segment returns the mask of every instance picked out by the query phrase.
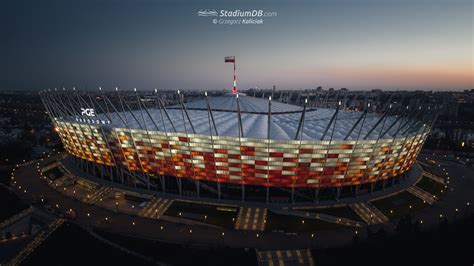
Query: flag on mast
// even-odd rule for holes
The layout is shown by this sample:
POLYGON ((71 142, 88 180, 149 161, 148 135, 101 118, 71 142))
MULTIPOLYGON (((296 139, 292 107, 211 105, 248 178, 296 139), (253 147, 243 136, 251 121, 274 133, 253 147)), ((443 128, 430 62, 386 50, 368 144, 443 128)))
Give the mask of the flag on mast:
POLYGON ((225 63, 235 63, 235 56, 226 56, 225 59, 225 63))
POLYGON ((226 56, 225 59, 225 63, 233 63, 234 65, 234 77, 233 84, 232 93, 237 93, 236 80, 236 67, 235 56, 226 56))

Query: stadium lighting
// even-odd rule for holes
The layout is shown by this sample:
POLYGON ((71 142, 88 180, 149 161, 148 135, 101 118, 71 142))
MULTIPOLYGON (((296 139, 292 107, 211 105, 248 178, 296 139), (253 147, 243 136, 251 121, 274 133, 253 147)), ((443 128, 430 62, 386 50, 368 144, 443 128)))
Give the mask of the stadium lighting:
MULTIPOLYGON (((77 93, 78 102, 72 102, 67 93, 40 95, 50 113, 52 123, 62 141, 70 144, 65 147, 70 156, 77 157, 77 165, 84 158, 88 158, 88 164, 96 164, 85 171, 90 172, 105 166, 115 168, 112 181, 127 185, 123 180, 124 173, 149 190, 161 190, 165 193, 173 193, 166 189, 166 178, 176 178, 179 194, 183 188, 181 184, 183 180, 196 181, 196 191, 198 196, 202 173, 206 172, 206 181, 216 183, 218 197, 222 196, 219 186, 231 183, 241 185, 242 202, 246 199, 246 194, 254 193, 245 186, 263 186, 260 180, 266 180, 268 187, 281 187, 286 189, 291 200, 302 191, 325 189, 321 180, 333 179, 330 187, 352 186, 363 180, 379 180, 389 174, 395 176, 405 173, 414 163, 422 145, 408 145, 414 143, 423 144, 433 124, 433 116, 421 116, 415 109, 396 117, 391 111, 380 114, 369 100, 357 105, 361 112, 346 111, 342 106, 343 98, 331 98, 332 107, 326 107, 332 113, 322 130, 313 122, 322 120, 320 108, 313 108, 307 105, 310 98, 298 96, 299 104, 304 98, 304 107, 280 102, 272 102, 274 97, 263 94, 261 98, 256 98, 240 93, 230 93, 219 96, 209 95, 208 91, 204 91, 205 99, 183 102, 184 93, 178 88, 179 104, 166 99, 166 104, 156 94, 156 107, 148 109, 141 101, 141 97, 123 99, 119 93, 117 100, 106 97, 90 97, 90 103, 77 93), (333 170, 315 174, 306 163, 302 163, 302 158, 331 158, 331 160, 321 160, 321 168, 326 170, 331 162, 341 163, 346 159, 340 154, 350 154, 350 160, 362 162, 369 166, 378 161, 383 161, 374 179, 365 178, 377 169, 371 167, 361 170, 351 166, 337 167, 333 170), (402 149, 394 149, 394 164, 385 163, 374 148, 382 138, 401 145, 402 149), (95 110, 108 122, 106 126, 91 119, 78 120, 74 115, 81 102, 103 110, 95 110), (235 150, 233 162, 219 161, 217 166, 216 158, 235 150), (161 145, 168 147, 158 154, 141 154, 142 150, 162 149, 161 145), (374 151, 369 155, 357 151, 356 146, 366 146, 374 151), (211 147, 209 155, 201 156, 201 147, 211 147), (288 159, 283 163, 293 171, 282 170, 282 158, 288 159), (79 123, 80 129, 69 134, 68 128, 76 128, 79 123), (123 166, 132 164, 136 165, 134 171, 123 166), (244 162, 244 157, 250 156, 256 159, 244 162), (189 155, 174 158, 175 153, 189 155), (336 172, 345 178, 333 178, 336 172), (310 173, 298 176, 295 171, 310 173), (355 176, 353 169, 363 173, 355 176), (343 180, 351 180, 351 183, 341 184, 343 180), (333 149, 334 143, 340 143, 337 149, 333 149), (71 102, 66 107, 60 102, 71 102), (114 155, 105 159, 103 154, 114 155), (385 131, 377 129, 386 125, 385 131), (135 134, 142 130, 147 134, 135 134), (99 146, 101 150, 90 150, 99 146), (414 154, 405 158, 403 154, 414 154), (126 142, 127 150, 122 148, 126 142), (363 132, 369 130, 375 134, 363 132), (348 121, 341 124, 341 119, 348 121), (302 157, 300 153, 308 154, 302 157), (258 167, 259 171, 252 171, 258 167)), ((269 204, 273 191, 264 188, 266 199, 269 204)), ((391 110, 399 108, 389 103, 391 110)))

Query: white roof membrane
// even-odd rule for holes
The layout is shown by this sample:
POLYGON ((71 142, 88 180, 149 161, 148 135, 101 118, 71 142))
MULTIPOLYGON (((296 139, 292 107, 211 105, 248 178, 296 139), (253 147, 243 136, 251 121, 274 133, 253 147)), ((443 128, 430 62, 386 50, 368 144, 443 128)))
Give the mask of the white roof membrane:
MULTIPOLYGON (((247 96, 240 96, 239 100, 244 137, 263 139, 268 138, 268 100, 255 98, 247 96)), ((165 131, 174 132, 171 123, 162 109, 148 109, 151 117, 143 110, 133 110, 134 118, 130 112, 110 113, 111 126, 117 127, 165 131)), ((272 102, 272 108, 270 138, 280 140, 291 140, 295 138, 303 107, 276 102, 272 102)), ((223 96, 209 99, 217 129, 220 136, 228 136, 239 137, 238 115, 236 105, 235 97, 223 96)), ((336 109, 320 108, 316 110, 307 109, 302 130, 302 140, 320 140, 324 133, 336 109)), ((323 139, 343 140, 363 112, 340 110, 335 121, 331 126, 323 139)), ((211 135, 210 126, 213 127, 209 118, 205 99, 185 104, 196 134, 211 135)), ((191 126, 184 111, 178 106, 168 107, 167 111, 177 132, 193 134, 191 126)), ((365 119, 361 121, 348 138, 348 140, 356 140, 360 134, 361 140, 383 115, 373 113, 368 113, 365 119)), ((398 118, 394 116, 386 116, 373 132, 369 135, 367 139, 376 139, 398 118)), ((401 125, 405 123, 406 119, 400 119, 383 138, 391 138, 401 125)), ((99 119, 109 119, 105 114, 98 114, 99 119)), ((213 128, 211 134, 215 135, 213 128)), ((405 131, 401 130, 398 135, 405 131)))

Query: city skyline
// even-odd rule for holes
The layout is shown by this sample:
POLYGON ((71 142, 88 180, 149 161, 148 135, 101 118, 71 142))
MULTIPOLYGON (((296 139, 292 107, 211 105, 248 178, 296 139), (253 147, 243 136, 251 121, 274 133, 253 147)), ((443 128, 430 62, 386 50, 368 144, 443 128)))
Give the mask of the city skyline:
POLYGON ((413 89, 440 90, 461 90, 473 88, 472 1, 395 1, 302 1, 295 5, 279 1, 231 2, 142 1, 117 5, 114 1, 52 1, 47 4, 30 1, 8 1, 2 12, 0 53, 3 59, 0 66, 0 90, 21 89, 41 89, 58 87, 97 88, 137 88, 141 90, 160 89, 194 89, 199 90, 232 89, 232 66, 224 64, 224 56, 235 55, 237 65, 237 85, 238 89, 278 87, 284 89, 329 88, 407 90, 413 89), (221 10, 260 10, 277 13, 275 17, 264 18, 262 25, 214 25, 211 18, 198 16, 197 12, 204 9, 221 10))
POLYGON ((0 265, 9 265, 253 265, 406 265, 453 265, 472 264, 472 252, 467 244, 473 234, 474 146, 474 0, 198 0, 42 0, 4 0, 0 7, 0 218, 0 265))

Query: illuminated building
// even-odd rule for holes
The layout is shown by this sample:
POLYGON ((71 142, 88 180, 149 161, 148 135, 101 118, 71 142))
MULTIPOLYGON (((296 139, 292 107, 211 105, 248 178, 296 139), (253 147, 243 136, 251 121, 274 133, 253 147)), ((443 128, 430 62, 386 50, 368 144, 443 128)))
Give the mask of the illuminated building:
POLYGON ((180 103, 165 107, 157 92, 140 94, 136 91, 127 100, 117 90, 113 99, 105 93, 86 93, 74 91, 42 92, 41 97, 67 152, 79 161, 83 169, 103 178, 128 185, 160 192, 186 194, 191 183, 194 196, 201 196, 203 191, 224 199, 250 200, 252 194, 261 195, 266 202, 274 202, 282 198, 292 202, 297 198, 316 198, 321 189, 335 191, 335 198, 339 198, 342 188, 358 193, 362 186, 371 191, 379 184, 399 177, 412 167, 436 117, 430 106, 422 106, 415 108, 387 103, 382 112, 372 112, 368 102, 361 111, 348 111, 342 102, 331 108, 311 108, 306 100, 303 107, 252 97, 239 93, 231 93, 217 97, 205 96, 200 100, 185 103, 183 94, 178 91, 180 103), (232 192, 239 191, 237 197, 232 192))

